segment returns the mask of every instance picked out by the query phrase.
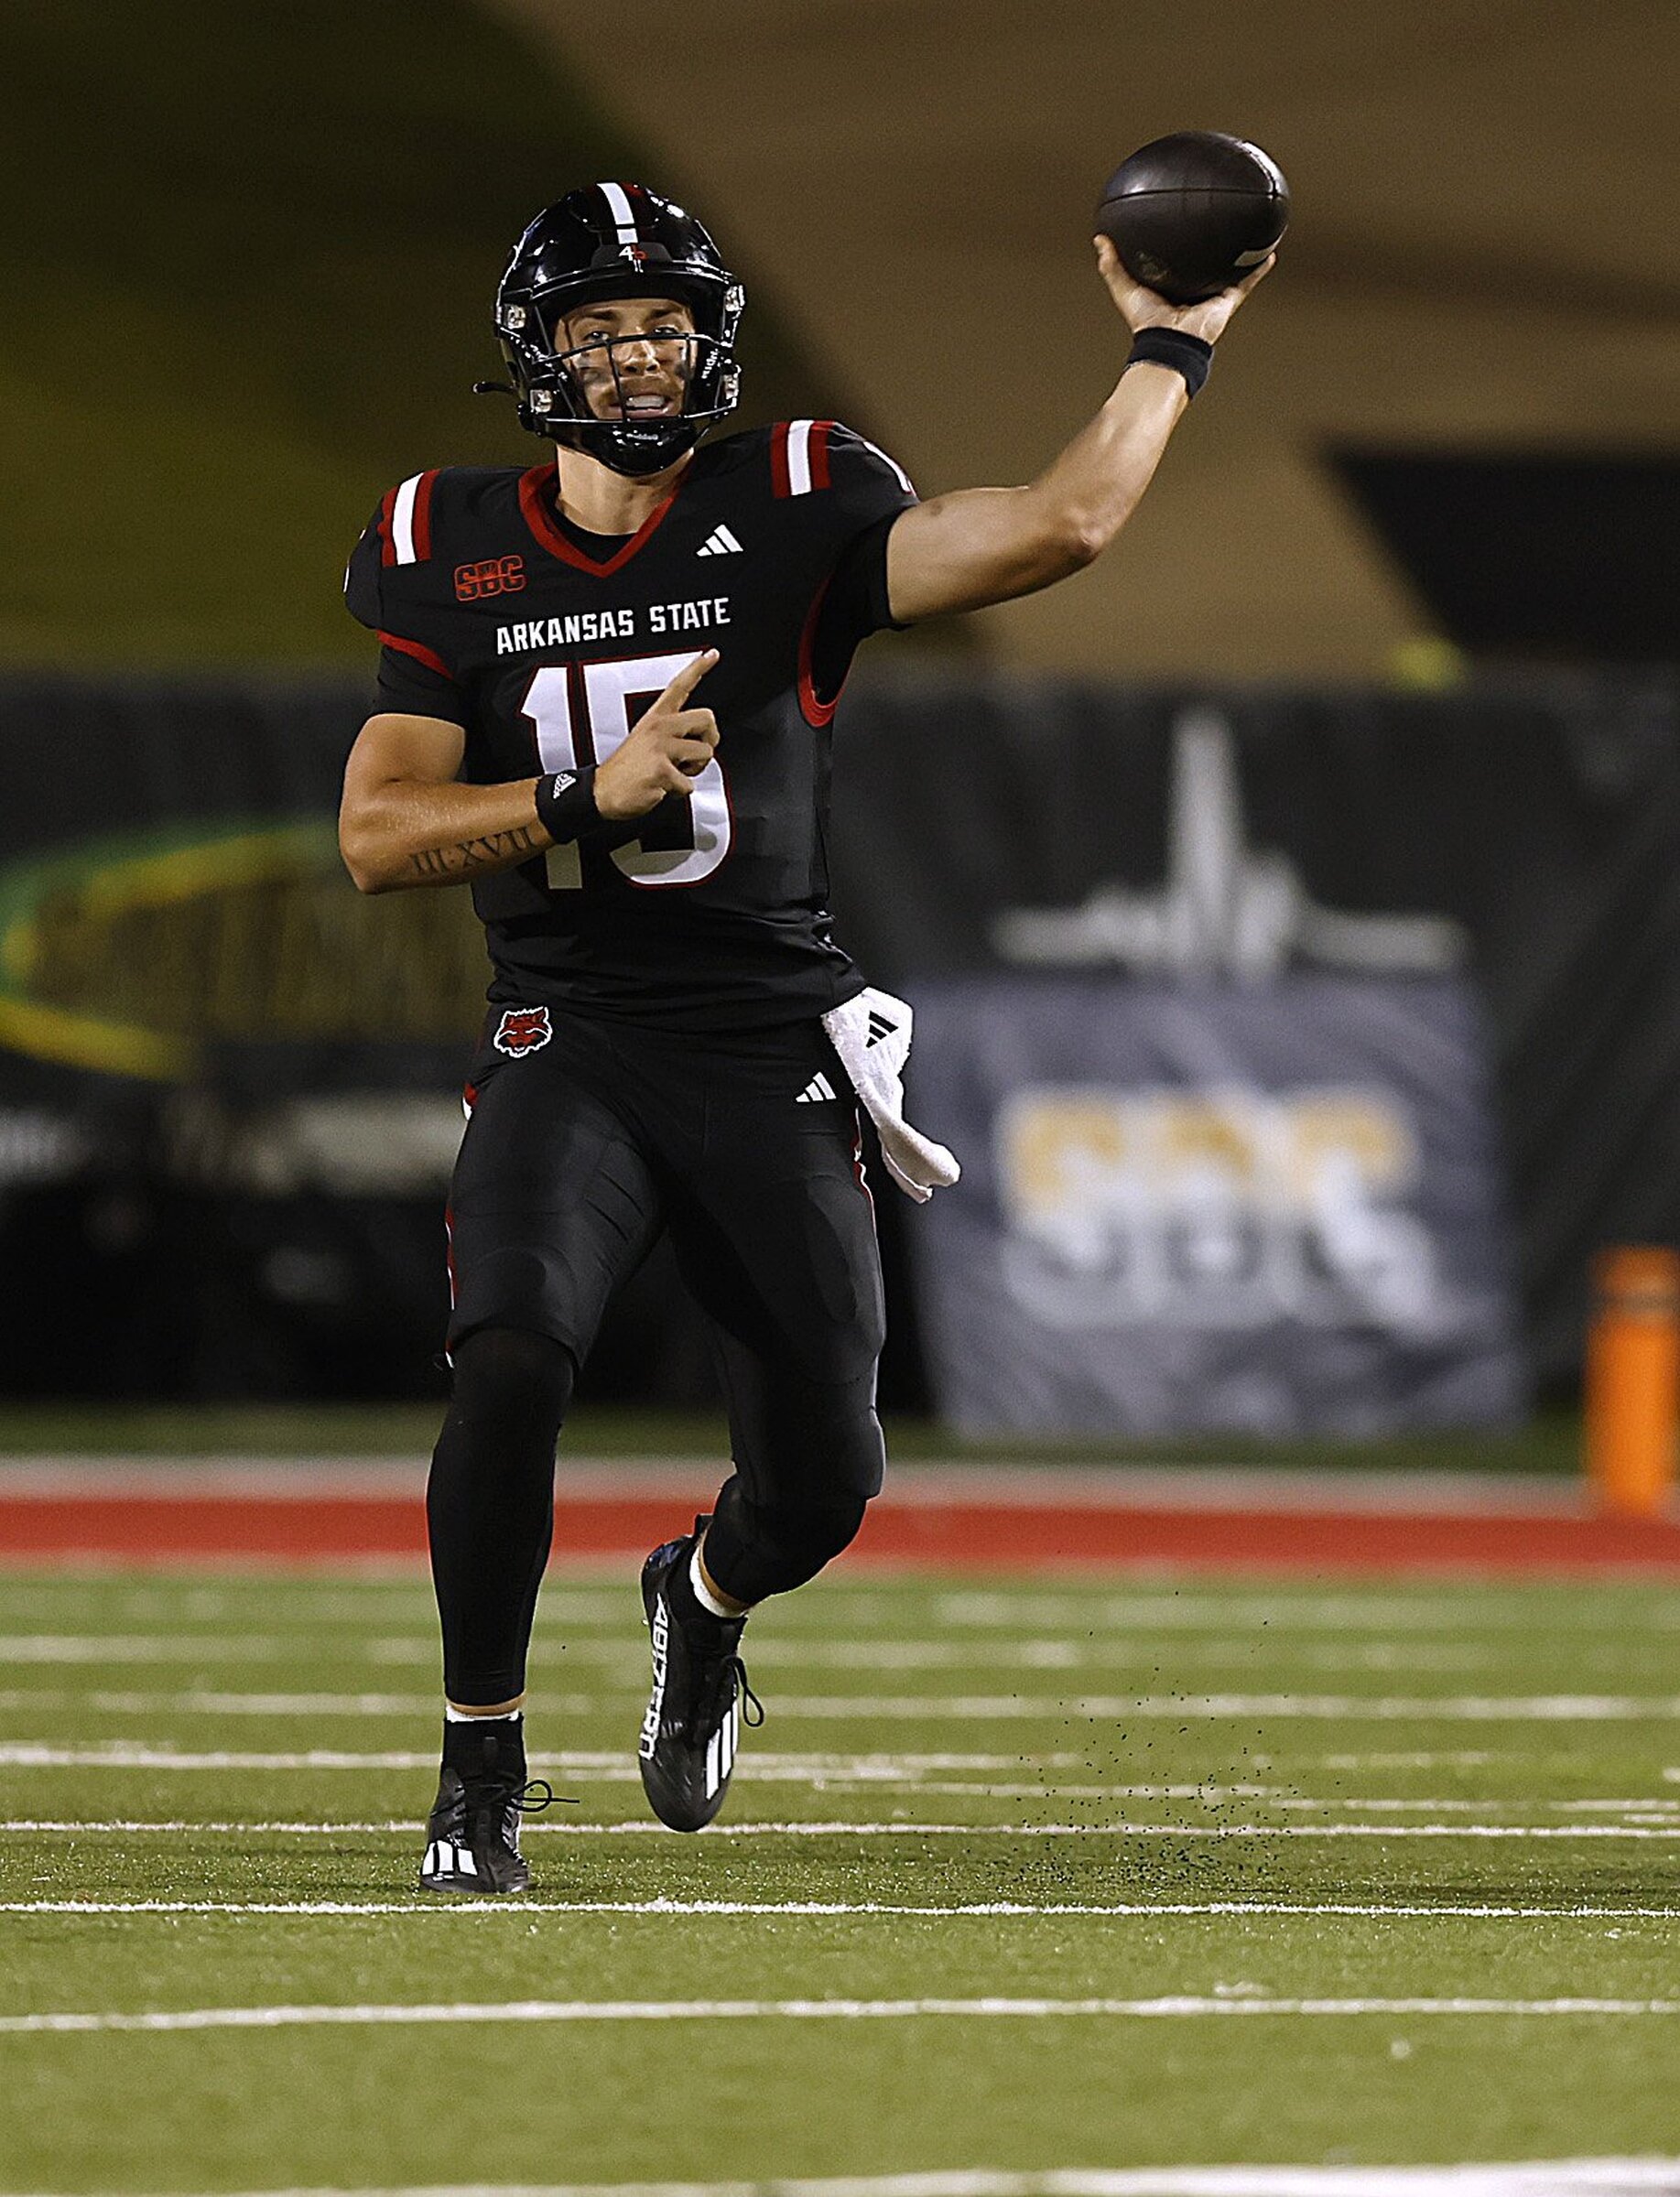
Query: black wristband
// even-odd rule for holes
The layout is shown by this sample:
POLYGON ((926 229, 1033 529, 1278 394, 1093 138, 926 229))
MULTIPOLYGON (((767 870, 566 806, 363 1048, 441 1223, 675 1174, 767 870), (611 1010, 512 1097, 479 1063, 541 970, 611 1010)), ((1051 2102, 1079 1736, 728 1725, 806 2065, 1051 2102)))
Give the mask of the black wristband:
POLYGON ((1186 331, 1151 326, 1135 333, 1125 364, 1150 363, 1165 365, 1182 374, 1189 399, 1195 398, 1208 378, 1214 351, 1210 343, 1186 331))
POLYGON ((537 778, 534 801, 538 820, 556 845, 575 841, 602 823, 593 794, 594 767, 587 767, 575 772, 562 771, 537 778))

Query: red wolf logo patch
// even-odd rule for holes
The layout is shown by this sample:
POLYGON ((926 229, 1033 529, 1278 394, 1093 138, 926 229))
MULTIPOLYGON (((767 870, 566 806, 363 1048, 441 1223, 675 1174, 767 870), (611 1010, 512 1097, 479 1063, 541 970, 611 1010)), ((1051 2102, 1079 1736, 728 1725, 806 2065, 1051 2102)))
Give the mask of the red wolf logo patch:
POLYGON ((509 1056, 517 1057, 544 1047, 550 1040, 552 1034, 548 1010, 545 1005, 533 1008, 510 1008, 504 1011, 493 1038, 494 1048, 509 1056))

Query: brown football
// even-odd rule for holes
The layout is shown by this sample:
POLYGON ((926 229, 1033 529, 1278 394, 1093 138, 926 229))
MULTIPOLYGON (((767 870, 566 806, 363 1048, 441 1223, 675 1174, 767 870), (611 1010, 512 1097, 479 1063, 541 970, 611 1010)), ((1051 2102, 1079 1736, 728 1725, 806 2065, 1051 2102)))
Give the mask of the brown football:
POLYGON ((1197 303, 1241 280, 1274 249, 1286 227, 1290 208, 1289 189, 1277 164, 1254 144, 1223 133, 1185 130, 1158 139, 1135 151, 1109 179, 1096 215, 1097 227, 1113 241, 1127 272, 1174 304, 1197 303))

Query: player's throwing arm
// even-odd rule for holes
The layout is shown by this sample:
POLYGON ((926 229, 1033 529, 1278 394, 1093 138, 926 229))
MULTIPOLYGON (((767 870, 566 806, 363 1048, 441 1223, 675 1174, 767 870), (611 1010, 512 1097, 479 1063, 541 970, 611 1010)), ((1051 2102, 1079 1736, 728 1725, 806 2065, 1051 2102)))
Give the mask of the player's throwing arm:
POLYGON ((1117 536, 1145 492, 1177 423, 1207 374, 1214 346, 1232 315, 1274 264, 1270 257, 1242 282, 1195 305, 1175 306, 1129 276, 1111 238, 1094 239, 1099 271, 1133 340, 1126 368, 1100 412, 1035 481, 1024 487, 971 489, 939 495, 905 512, 893 528, 888 546, 888 582, 893 616, 902 623, 1009 601, 1055 583, 1090 564, 1117 536))
POLYGON ((696 686, 720 660, 716 649, 699 653, 667 685, 609 759, 598 768, 490 785, 462 785, 457 779, 465 749, 465 730, 440 720, 383 712, 367 720, 348 759, 340 820, 340 849, 353 882, 363 893, 457 883, 523 863, 591 824, 626 821, 648 814, 669 795, 691 797, 694 781, 712 758, 720 736, 712 710, 689 705, 696 686))

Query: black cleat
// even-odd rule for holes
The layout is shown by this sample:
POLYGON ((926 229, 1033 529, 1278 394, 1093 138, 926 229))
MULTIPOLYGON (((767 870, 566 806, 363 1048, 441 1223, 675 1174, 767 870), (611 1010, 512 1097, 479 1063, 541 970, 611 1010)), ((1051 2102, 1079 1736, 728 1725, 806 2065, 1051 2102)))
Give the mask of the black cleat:
POLYGON ((746 1619, 719 1619, 698 1606, 685 1569, 707 1520, 699 1519, 694 1534, 654 1550, 642 1569, 641 1586, 652 1643, 653 1685, 637 1749, 643 1785, 655 1814, 671 1829, 694 1833, 710 1823, 721 1809, 730 1786, 744 1701, 748 1725, 761 1725, 764 1716, 738 1651, 746 1619))
POLYGON ((427 1826, 427 1845, 418 1883, 423 1890, 492 1897, 524 1892, 529 1886, 529 1869, 519 1849, 520 1815, 547 1808, 556 1797, 545 1780, 527 1781, 522 1725, 497 1718, 482 1731, 471 1722, 447 1725, 439 1792, 427 1826))

